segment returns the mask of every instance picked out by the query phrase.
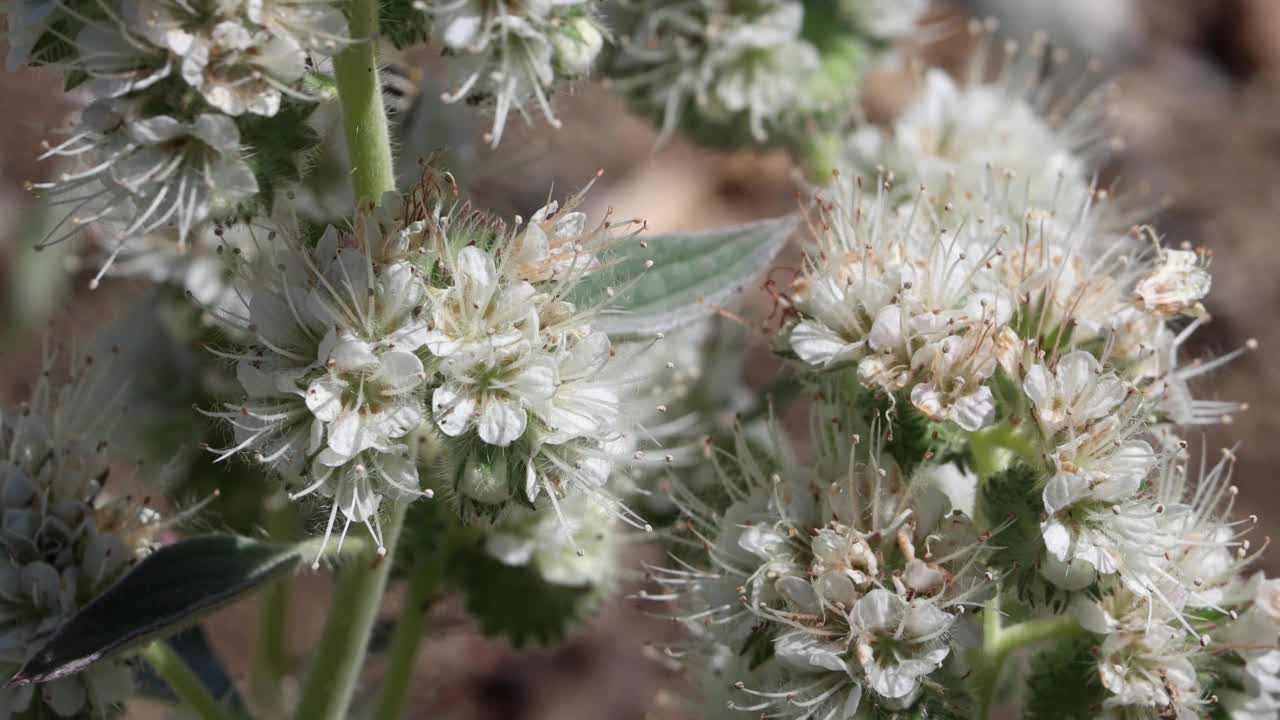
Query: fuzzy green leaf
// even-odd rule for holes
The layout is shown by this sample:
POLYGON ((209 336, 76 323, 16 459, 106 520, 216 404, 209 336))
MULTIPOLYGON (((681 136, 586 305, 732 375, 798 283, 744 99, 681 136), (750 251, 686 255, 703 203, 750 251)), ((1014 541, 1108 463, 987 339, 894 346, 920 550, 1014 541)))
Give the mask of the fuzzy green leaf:
POLYGON ((759 276, 781 249, 798 223, 798 215, 699 232, 663 234, 645 238, 644 244, 634 241, 626 243, 605 259, 606 267, 588 276, 574 289, 571 298, 579 307, 604 307, 598 324, 614 338, 645 337, 679 328, 712 313, 759 276))
POLYGON ((992 538, 993 552, 989 560, 990 566, 1004 573, 1009 586, 1013 588, 1020 599, 1038 606, 1050 604, 1056 592, 1051 584, 1041 578, 1038 569, 1044 553, 1044 544, 1039 522, 1043 511, 1041 475, 1037 469, 1020 462, 983 481, 977 500, 977 515, 996 531, 992 538))
POLYGON ((426 12, 416 7, 417 3, 413 0, 383 0, 380 4, 380 26, 383 37, 391 42, 398 49, 425 42, 428 38, 430 29, 426 12))
POLYGON ((594 606, 597 595, 594 588, 560 586, 546 582, 532 566, 506 566, 490 556, 478 545, 459 550, 451 569, 463 590, 467 609, 488 635, 505 637, 517 649, 530 644, 547 645, 561 640, 572 627, 580 622, 594 606))
POLYGON ((1037 655, 1032 662, 1024 717, 1030 720, 1091 720, 1101 715, 1100 706, 1107 693, 1101 685, 1094 653, 1099 641, 1097 635, 1083 634, 1076 637, 1060 641, 1049 649, 1037 655))
POLYGON ((884 451, 892 457, 908 478, 922 462, 928 461, 940 464, 954 462, 966 469, 972 464, 962 430, 950 423, 932 421, 913 405, 907 392, 901 392, 892 398, 885 394, 859 391, 853 395, 858 398, 863 420, 868 428, 876 418, 884 433, 884 451))
POLYGON ((242 214, 248 216, 260 209, 263 214, 270 214, 277 192, 285 186, 300 181, 309 162, 309 155, 319 146, 321 138, 308 122, 316 104, 298 101, 286 101, 273 117, 246 115, 238 120, 242 143, 248 148, 247 159, 258 183, 259 192, 255 200, 257 206, 242 208, 242 214))
POLYGON ((9 682, 17 685, 50 681, 80 671, 89 665, 156 638, 171 636, 209 613, 262 587, 265 583, 292 570, 301 560, 302 546, 273 544, 227 534, 210 534, 164 546, 142 560, 127 575, 62 625, 49 641, 9 682))

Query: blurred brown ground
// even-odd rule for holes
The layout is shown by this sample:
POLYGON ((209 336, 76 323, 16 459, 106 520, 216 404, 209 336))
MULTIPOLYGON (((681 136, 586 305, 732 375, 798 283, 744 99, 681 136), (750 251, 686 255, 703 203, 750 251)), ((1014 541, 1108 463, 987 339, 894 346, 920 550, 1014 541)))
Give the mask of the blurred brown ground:
MULTIPOLYGON (((1280 494, 1274 474, 1280 458, 1280 365, 1271 358, 1280 350, 1280 246, 1280 3, 1275 0, 1136 0, 1144 44, 1130 50, 1128 63, 1110 69, 1122 85, 1113 110, 1113 128, 1127 143, 1107 174, 1166 203, 1155 222, 1168 243, 1203 245, 1213 250, 1215 285, 1207 303, 1216 320, 1197 335, 1191 354, 1210 358, 1256 337, 1262 349, 1198 383, 1199 396, 1248 400, 1252 408, 1229 425, 1206 433, 1206 449, 1240 443, 1237 478, 1244 511, 1260 514, 1257 543, 1280 527, 1280 494)), ((523 148, 514 160, 497 161, 485 153, 473 187, 480 202, 507 213, 535 209, 551 181, 565 190, 581 186, 599 168, 606 172, 591 202, 615 207, 621 217, 641 216, 655 229, 703 227, 772 215, 794 208, 794 184, 786 159, 776 154, 720 155, 679 143, 655 153, 652 130, 599 88, 586 87, 558 100, 566 130, 554 134, 541 127, 512 133, 503 145, 523 148)), ((680 685, 645 654, 644 644, 671 638, 673 629, 620 597, 609 602, 591 625, 557 650, 521 654, 480 636, 451 598, 436 607, 406 717, 446 720, 618 720, 683 717, 680 685)), ((60 83, 49 73, 30 71, 0 77, 0 205, 0 278, 8 278, 31 250, 17 238, 22 206, 31 204, 19 183, 44 171, 35 161, 40 142, 65 111, 55 95, 60 83)), ((115 282, 91 294, 77 277, 68 305, 54 315, 56 325, 86 333, 102 320, 115 317, 138 289, 135 283, 115 282)), ((250 601, 221 612, 209 624, 215 643, 244 687, 252 649, 253 606, 250 601)), ((326 615, 327 577, 298 577, 297 603, 292 614, 292 651, 303 661, 326 615)), ((0 353, 0 397, 7 402, 21 395, 37 367, 42 327, 10 338, 0 353)), ((888 111, 906 94, 895 76, 882 76, 873 81, 871 105, 888 111)), ((159 711, 140 702, 129 717, 159 718, 159 711)), ((1280 553, 1262 561, 1269 571, 1280 569, 1280 553)), ((382 669, 370 667, 371 685, 382 669)), ((747 352, 765 354, 756 342, 747 352)))

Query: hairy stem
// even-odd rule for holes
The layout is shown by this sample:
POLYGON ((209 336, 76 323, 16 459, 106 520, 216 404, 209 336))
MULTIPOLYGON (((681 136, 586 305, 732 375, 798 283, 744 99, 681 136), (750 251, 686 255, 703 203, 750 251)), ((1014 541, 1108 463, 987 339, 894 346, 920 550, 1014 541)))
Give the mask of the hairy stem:
POLYGON ((394 503, 383 525, 383 538, 388 551, 387 556, 354 560, 338 573, 337 592, 329 618, 315 655, 315 661, 296 714, 297 720, 344 720, 349 717, 349 709, 359 674, 367 654, 369 640, 385 591, 392 564, 391 560, 404 520, 407 503, 394 503))
POLYGON ((991 717, 996 701, 996 691, 1005 661, 1010 654, 1019 649, 1044 641, 1068 638, 1083 630, 1075 618, 1061 615, 1031 619, 1006 627, 1001 626, 1000 596, 998 591, 996 595, 983 610, 983 644, 976 657, 969 677, 973 695, 978 703, 979 711, 976 718, 983 720, 991 717))
MULTIPOLYGON (((275 580, 262 593, 259 600, 256 640, 253 665, 252 690, 258 704, 271 710, 278 710, 279 682, 289 673, 288 647, 288 623, 290 592, 290 579, 286 577, 275 580)), ((267 509, 264 520, 269 536, 275 539, 292 539, 295 534, 296 517, 293 508, 283 496, 271 498, 276 505, 267 509)))
POLYGON ((403 708, 421 642, 425 632, 432 604, 431 599, 439 581, 447 567, 452 554, 452 546, 447 543, 434 553, 420 561, 412 571, 402 612, 394 634, 388 656, 389 665, 376 701, 373 720, 400 720, 403 708))
POLYGON ((394 165, 390 141, 388 122, 383 100, 378 68, 379 4, 376 0, 351 0, 349 7, 349 26, 353 42, 334 58, 335 79, 352 169, 352 184, 357 208, 380 204, 383 193, 395 190, 394 165))
POLYGON ((168 685, 183 704, 188 708, 201 720, 227 720, 228 716, 219 702, 215 699, 188 665, 168 643, 163 641, 156 641, 147 645, 142 652, 143 658, 168 685))

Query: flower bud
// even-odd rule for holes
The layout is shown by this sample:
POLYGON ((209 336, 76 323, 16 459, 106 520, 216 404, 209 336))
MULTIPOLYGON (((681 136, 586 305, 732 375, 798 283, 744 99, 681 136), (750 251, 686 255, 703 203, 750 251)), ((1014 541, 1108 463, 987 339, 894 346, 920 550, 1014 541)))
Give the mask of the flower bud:
POLYGON ((463 495, 475 501, 487 504, 499 504, 508 500, 511 496, 509 481, 509 472, 505 454, 500 453, 488 460, 473 454, 467 460, 459 481, 458 491, 463 495))
POLYGON ((563 31, 552 37, 555 64, 561 73, 568 76, 582 76, 588 73, 601 50, 604 42, 603 35, 592 19, 585 16, 575 19, 566 25, 563 31))

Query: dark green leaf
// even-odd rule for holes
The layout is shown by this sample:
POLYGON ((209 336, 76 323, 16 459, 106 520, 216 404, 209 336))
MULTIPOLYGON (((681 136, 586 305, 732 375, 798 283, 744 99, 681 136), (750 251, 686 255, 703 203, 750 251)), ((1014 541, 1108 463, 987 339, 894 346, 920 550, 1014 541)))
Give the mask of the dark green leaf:
POLYGON ((489 556, 480 545, 459 550, 451 569, 459 581, 464 593, 467 609, 488 635, 505 637, 517 648, 533 643, 545 645, 558 641, 593 608, 598 594, 592 587, 568 587, 551 584, 542 579, 535 568, 507 566, 489 556))
MULTIPOLYGON (((317 105, 299 101, 286 101, 275 116, 267 117, 248 115, 241 117, 238 122, 242 143, 248 147, 248 160, 259 186, 257 200, 264 214, 270 214, 277 191, 301 180, 309 162, 311 153, 319 146, 321 138, 308 122, 317 105)), ((252 215, 256 207, 243 208, 244 215, 252 215)))
POLYGON ((31 660, 15 676, 9 684, 44 683, 81 670, 87 666, 155 638, 173 635, 214 610, 251 593, 269 581, 294 569, 301 557, 301 546, 272 544, 232 535, 215 534, 193 538, 160 548, 140 562, 132 571, 66 622, 31 660))
POLYGON ((1094 653, 1100 637, 1086 633, 1057 643, 1051 648, 1037 655, 1032 662, 1028 684, 1027 705, 1024 716, 1030 720, 1090 720, 1100 716, 1101 704, 1107 693, 1101 685, 1094 653))
POLYGON ((700 232, 664 234, 646 237, 643 245, 637 241, 628 242, 605 258, 606 268, 589 275, 573 290, 572 299, 579 307, 605 307, 597 323, 614 337, 642 337, 672 330, 709 315, 728 301, 732 294, 741 290, 760 276, 788 239, 800 219, 795 214, 786 217, 700 232))
POLYGON ((418 3, 413 0, 382 0, 380 7, 380 26, 383 36, 397 48, 402 48, 427 41, 429 30, 427 13, 417 7, 418 3))

